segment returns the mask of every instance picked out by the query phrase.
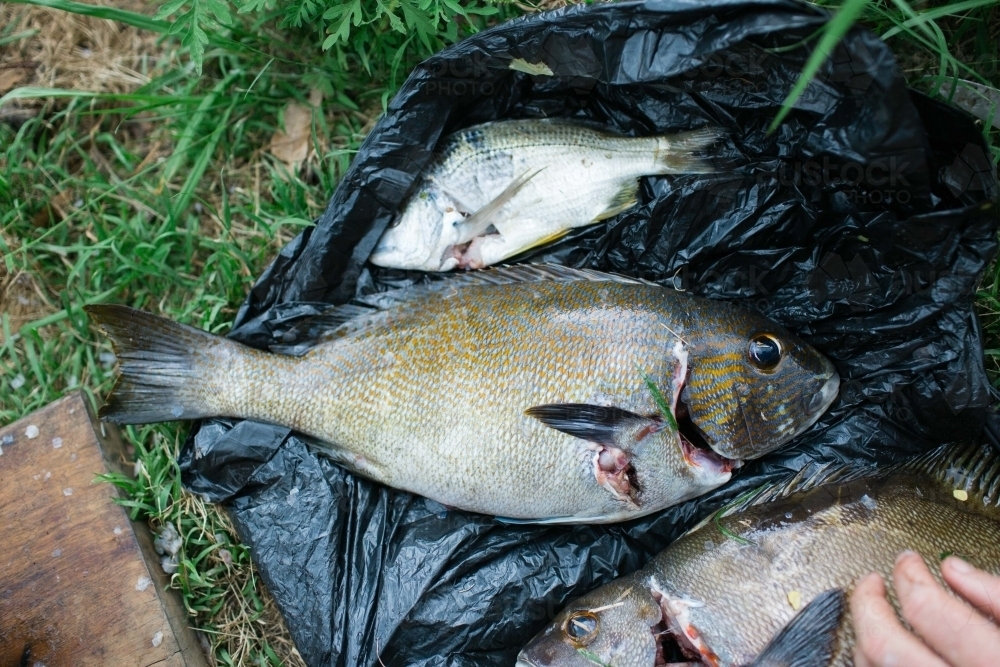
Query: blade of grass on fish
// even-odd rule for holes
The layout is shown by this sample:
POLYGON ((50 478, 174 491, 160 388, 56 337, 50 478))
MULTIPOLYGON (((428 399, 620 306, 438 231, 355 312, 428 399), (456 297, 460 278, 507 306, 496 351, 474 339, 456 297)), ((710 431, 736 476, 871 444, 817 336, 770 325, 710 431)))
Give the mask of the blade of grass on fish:
POLYGON ((639 371, 642 378, 653 398, 661 414, 668 425, 674 432, 678 431, 678 426, 675 417, 670 408, 670 404, 650 376, 640 368, 639 371))
POLYGON ((587 649, 583 648, 577 648, 577 651, 585 658, 589 661, 601 667, 612 667, 601 660, 600 656, 593 652, 587 649))
POLYGON ((789 113, 794 104, 805 91, 833 50, 843 37, 856 21, 858 16, 872 0, 846 0, 842 7, 825 26, 819 43, 807 61, 796 83, 782 104, 781 109, 768 128, 768 133, 773 133, 789 113))
POLYGON ((756 543, 733 533, 723 526, 720 521, 723 516, 726 512, 747 502, 756 497, 769 487, 770 483, 766 483, 743 494, 721 508, 713 515, 712 521, 723 535, 740 543, 746 545, 755 545, 756 543))

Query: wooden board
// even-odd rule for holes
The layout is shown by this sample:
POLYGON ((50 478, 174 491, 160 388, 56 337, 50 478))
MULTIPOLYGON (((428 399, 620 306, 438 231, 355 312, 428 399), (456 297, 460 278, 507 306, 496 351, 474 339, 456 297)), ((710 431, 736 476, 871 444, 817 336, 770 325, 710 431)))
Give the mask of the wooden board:
POLYGON ((145 524, 132 524, 123 508, 112 502, 117 492, 112 485, 95 481, 95 476, 121 465, 122 445, 114 426, 97 423, 81 395, 70 395, 0 431, 0 667, 80 665, 202 667, 207 663, 175 592, 163 589, 167 580, 153 552, 151 537, 145 524))

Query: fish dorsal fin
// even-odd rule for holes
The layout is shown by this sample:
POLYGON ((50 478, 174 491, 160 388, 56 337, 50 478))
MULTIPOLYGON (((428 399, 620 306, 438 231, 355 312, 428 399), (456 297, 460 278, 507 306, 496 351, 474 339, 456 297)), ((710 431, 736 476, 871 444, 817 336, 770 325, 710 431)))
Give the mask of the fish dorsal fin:
POLYGON ((557 282, 562 283, 582 281, 656 285, 656 283, 640 279, 588 269, 582 269, 553 264, 515 264, 492 268, 449 275, 449 277, 401 289, 374 294, 359 299, 363 304, 382 309, 397 307, 428 295, 448 295, 459 289, 476 286, 528 283, 557 282))
POLYGON ((457 290, 475 286, 549 282, 573 282, 582 281, 656 285, 649 281, 588 269, 581 269, 553 264, 517 264, 452 275, 446 278, 404 288, 366 295, 349 304, 334 306, 317 315, 306 318, 295 325, 289 336, 299 341, 270 347, 271 351, 299 356, 315 345, 335 339, 360 334, 385 322, 385 316, 381 312, 403 307, 419 298, 434 295, 448 296, 457 290))
POLYGON ((766 646, 749 667, 826 667, 832 658, 837 640, 837 634, 844 609, 844 592, 840 589, 832 589, 818 595, 795 616, 766 646))
POLYGON ((1000 454, 995 447, 988 443, 972 444, 945 445, 934 449, 923 455, 899 467, 901 473, 917 473, 928 477, 938 482, 950 493, 957 491, 964 491, 970 499, 975 499, 977 504, 993 510, 1000 510, 1000 454))
POLYGON ((701 523, 699 527, 710 520, 727 517, 744 511, 751 507, 769 503, 795 494, 809 491, 819 486, 830 484, 844 484, 861 478, 880 474, 872 466, 858 463, 846 464, 827 463, 823 464, 813 463, 781 481, 766 484, 738 497, 701 523))
POLYGON ((331 307, 317 315, 306 317, 295 324, 283 337, 289 343, 269 346, 269 350, 276 353, 292 356, 300 356, 316 345, 363 330, 383 321, 383 317, 378 317, 380 311, 375 307, 350 303, 331 307))
POLYGON ((771 485, 742 504, 727 511, 726 516, 743 510, 749 507, 763 504, 787 497, 794 494, 807 492, 820 486, 835 484, 845 484, 866 477, 878 476, 884 474, 871 465, 863 463, 812 463, 785 480, 771 485))
POLYGON ((696 532, 711 522, 740 513, 752 507, 772 502, 789 496, 796 493, 805 492, 826 484, 841 484, 868 477, 885 474, 870 465, 857 463, 847 464, 824 463, 826 464, 813 463, 779 481, 768 483, 746 492, 732 500, 715 512, 707 516, 683 534, 687 535, 696 532))

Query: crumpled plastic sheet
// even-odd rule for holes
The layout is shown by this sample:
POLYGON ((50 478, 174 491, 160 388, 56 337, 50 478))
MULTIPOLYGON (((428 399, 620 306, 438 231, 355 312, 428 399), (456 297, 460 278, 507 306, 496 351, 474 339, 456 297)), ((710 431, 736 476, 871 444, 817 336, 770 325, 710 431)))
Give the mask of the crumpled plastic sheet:
POLYGON ((995 253, 997 182, 978 127, 962 112, 907 89, 888 47, 865 30, 852 29, 777 132, 765 132, 802 68, 825 16, 809 6, 783 1, 654 0, 566 8, 500 24, 432 57, 413 72, 363 145, 320 220, 288 245, 254 286, 230 336, 260 348, 296 341, 294 324, 328 305, 430 278, 422 273, 376 269, 364 261, 415 184, 440 138, 461 127, 499 118, 568 116, 595 121, 627 135, 675 131, 712 124, 726 129, 716 174, 644 178, 639 205, 604 224, 580 230, 516 261, 548 261, 639 276, 712 298, 743 301, 795 331, 833 360, 842 378, 841 397, 824 417, 790 446, 744 467, 729 486, 650 517, 621 525, 566 527, 510 526, 357 478, 310 451, 306 442, 283 428, 233 420, 206 421, 189 440, 181 458, 187 488, 224 503, 287 622, 299 650, 310 666, 512 665, 517 651, 569 600, 639 567, 691 525, 736 495, 802 468, 829 462, 893 462, 942 442, 980 438, 993 397, 982 363, 982 341, 972 303, 977 280, 995 253))

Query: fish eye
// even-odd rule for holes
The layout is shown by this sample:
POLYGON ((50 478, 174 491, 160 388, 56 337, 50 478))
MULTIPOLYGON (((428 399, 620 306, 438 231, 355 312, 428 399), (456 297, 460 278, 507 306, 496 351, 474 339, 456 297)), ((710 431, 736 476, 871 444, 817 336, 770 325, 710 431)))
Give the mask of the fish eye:
POLYGON ((765 372, 774 370, 780 362, 782 357, 782 350, 781 345, 777 338, 770 334, 760 334, 751 338, 748 348, 748 358, 753 365, 760 370, 765 372))
POLYGON ((564 625, 563 630, 573 644, 583 646, 591 642, 596 635, 598 630, 599 622, 597 616, 593 613, 589 611, 576 611, 570 615, 564 625))

